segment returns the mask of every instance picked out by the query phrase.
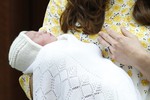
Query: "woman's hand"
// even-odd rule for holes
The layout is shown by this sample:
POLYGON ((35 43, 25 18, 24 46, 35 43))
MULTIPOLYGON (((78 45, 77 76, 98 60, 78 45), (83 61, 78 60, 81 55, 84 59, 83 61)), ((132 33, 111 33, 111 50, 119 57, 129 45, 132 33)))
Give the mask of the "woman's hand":
POLYGON ((98 39, 101 44, 106 47, 109 47, 110 53, 109 53, 111 58, 116 60, 117 62, 127 65, 136 66, 138 62, 138 60, 140 56, 140 54, 142 54, 146 52, 137 38, 137 37, 132 34, 124 28, 121 28, 122 34, 119 34, 112 30, 108 28, 106 30, 108 34, 107 34, 103 32, 99 32, 99 37, 98 39))

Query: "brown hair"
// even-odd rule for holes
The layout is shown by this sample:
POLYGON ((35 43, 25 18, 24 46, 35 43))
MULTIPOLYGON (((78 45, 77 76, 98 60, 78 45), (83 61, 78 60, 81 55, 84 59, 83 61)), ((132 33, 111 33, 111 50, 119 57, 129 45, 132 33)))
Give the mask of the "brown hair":
MULTIPOLYGON (((105 14, 105 8, 108 0, 68 0, 68 2, 65 10, 62 14, 60 19, 60 23, 62 31, 65 33, 67 33, 68 30, 74 30, 78 31, 78 30, 82 29, 82 31, 86 34, 97 34, 101 29, 104 22, 105 14), (81 26, 76 25, 77 21, 80 25, 81 26)), ((135 3, 133 12, 133 16, 137 22, 138 22, 143 25, 150 25, 150 1, 148 0, 137 0, 135 3)))
POLYGON ((134 7, 133 14, 134 17, 136 21, 143 25, 150 25, 150 1, 148 0, 137 0, 134 7))
POLYGON ((68 0, 68 2, 67 6, 65 10, 61 16, 60 21, 61 28, 64 33, 67 33, 68 30, 73 30, 71 29, 78 31, 81 29, 82 29, 82 31, 86 34, 97 34, 101 29, 104 22, 105 14, 105 10, 106 0, 68 0), (79 25, 76 25, 78 21, 79 25))

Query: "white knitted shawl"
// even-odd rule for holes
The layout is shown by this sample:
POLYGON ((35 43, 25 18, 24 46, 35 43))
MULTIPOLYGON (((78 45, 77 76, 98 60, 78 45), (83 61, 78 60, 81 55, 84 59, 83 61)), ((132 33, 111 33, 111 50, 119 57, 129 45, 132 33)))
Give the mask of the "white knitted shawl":
POLYGON ((65 38, 62 40, 60 40, 56 42, 51 43, 43 47, 37 56, 35 60, 29 68, 25 73, 32 73, 33 71, 33 100, 141 100, 138 91, 135 89, 131 79, 130 78, 123 70, 115 65, 110 61, 106 59, 101 56, 101 51, 96 45, 88 43, 84 43, 77 40, 74 36, 70 35, 63 35, 63 36, 59 38, 65 38))

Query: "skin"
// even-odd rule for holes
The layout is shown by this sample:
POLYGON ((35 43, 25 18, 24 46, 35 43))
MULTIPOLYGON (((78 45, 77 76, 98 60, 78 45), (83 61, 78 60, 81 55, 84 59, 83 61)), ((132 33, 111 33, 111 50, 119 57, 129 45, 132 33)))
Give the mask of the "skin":
POLYGON ((36 31, 28 31, 26 34, 28 37, 36 43, 42 46, 43 46, 49 43, 56 41, 57 39, 55 36, 50 33, 48 33, 45 31, 38 32, 36 31))
POLYGON ((125 65, 128 65, 136 67, 150 82, 150 53, 147 52, 142 46, 140 42, 136 36, 132 34, 123 27, 121 30, 122 34, 118 34, 118 33, 114 31, 109 28, 106 29, 107 33, 107 34, 103 32, 99 32, 99 36, 98 39, 101 44, 106 47, 109 47, 110 51, 110 53, 109 54, 111 58, 116 60, 116 61, 125 65))
MULTIPOLYGON (((43 46, 47 44, 52 42, 57 41, 57 38, 53 35, 50 33, 45 32, 47 31, 36 32, 38 31, 28 31, 26 34, 31 40, 40 45, 43 46)), ((32 97, 33 86, 32 82, 33 84, 33 76, 31 76, 29 84, 30 86, 31 95, 32 97)))

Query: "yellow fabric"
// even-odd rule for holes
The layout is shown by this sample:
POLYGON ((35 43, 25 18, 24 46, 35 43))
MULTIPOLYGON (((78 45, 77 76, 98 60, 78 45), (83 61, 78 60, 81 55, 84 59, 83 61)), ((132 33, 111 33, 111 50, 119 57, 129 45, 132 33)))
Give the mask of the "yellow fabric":
POLYGON ((32 97, 30 91, 30 84, 29 86, 30 78, 30 74, 22 74, 24 75, 20 76, 19 81, 20 84, 22 89, 23 89, 25 93, 29 100, 32 100, 32 97))
MULTIPOLYGON (((110 1, 109 5, 107 5, 108 9, 106 12, 105 23, 104 23, 102 31, 105 31, 105 27, 108 26, 112 29, 116 31, 120 34, 121 34, 120 27, 123 26, 125 27, 131 32, 138 37, 138 38, 145 49, 149 52, 150 52, 150 27, 148 26, 143 26, 137 23, 134 19, 132 15, 133 5, 134 7, 135 0, 114 0, 110 1)), ((67 5, 67 0, 50 0, 50 2, 48 5, 44 20, 43 27, 39 29, 41 30, 45 30, 52 33, 56 36, 58 36, 62 33, 63 33, 60 28, 59 20, 62 13, 65 9, 66 3, 67 5)), ((150 84, 143 76, 140 72, 133 67, 131 66, 127 66, 120 64, 114 60, 113 61, 114 63, 119 66, 123 68, 129 75, 132 79, 134 83, 134 84, 140 92, 142 96, 143 100, 146 98, 147 94, 150 94, 148 90, 150 85, 150 84)), ((97 39, 97 35, 86 35, 81 32, 77 32, 73 31, 69 30, 71 31, 68 31, 68 34, 73 34, 80 40, 84 42, 89 42, 97 44, 102 49, 103 53, 103 55, 107 58, 109 58, 107 51, 105 51, 103 47, 98 43, 97 39)), ((22 84, 26 85, 25 83, 22 84)), ((24 82, 26 82, 25 80, 24 82)), ((24 87, 26 87, 25 85, 24 87)))

